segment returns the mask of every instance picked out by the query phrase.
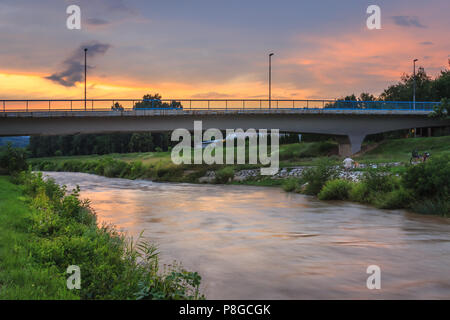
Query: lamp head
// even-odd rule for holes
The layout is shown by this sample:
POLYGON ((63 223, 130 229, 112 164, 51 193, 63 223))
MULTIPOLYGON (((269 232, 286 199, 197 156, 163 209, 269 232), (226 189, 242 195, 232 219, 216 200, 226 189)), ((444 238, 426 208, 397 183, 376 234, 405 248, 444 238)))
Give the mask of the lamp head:
POLYGON ((269 56, 273 56, 274 54, 275 53, 270 53, 269 56))

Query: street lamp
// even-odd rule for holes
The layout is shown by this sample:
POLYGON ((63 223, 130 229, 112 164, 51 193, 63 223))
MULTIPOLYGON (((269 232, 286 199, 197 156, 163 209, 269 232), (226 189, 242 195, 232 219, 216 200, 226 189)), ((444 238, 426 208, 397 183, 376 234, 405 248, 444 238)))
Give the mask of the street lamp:
POLYGON ((274 54, 275 53, 270 53, 269 56, 269 110, 271 107, 271 58, 274 54))
POLYGON ((415 65, 418 60, 419 59, 414 59, 413 62, 413 108, 415 111, 416 107, 416 70, 415 72, 416 68, 415 65))
POLYGON ((86 92, 87 92, 86 88, 87 78, 87 53, 88 49, 86 48, 84 48, 84 72, 85 76, 84 79, 85 81, 84 86, 84 90, 85 110, 86 112, 87 106, 86 101, 87 97, 86 92))

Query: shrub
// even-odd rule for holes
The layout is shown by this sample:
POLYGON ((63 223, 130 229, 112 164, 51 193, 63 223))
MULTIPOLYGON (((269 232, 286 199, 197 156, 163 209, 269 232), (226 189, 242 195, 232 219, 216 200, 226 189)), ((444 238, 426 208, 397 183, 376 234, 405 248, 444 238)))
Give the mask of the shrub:
POLYGON ((304 170, 302 174, 302 181, 307 183, 304 193, 312 195, 317 195, 321 190, 327 181, 337 178, 337 171, 329 159, 322 159, 318 161, 317 166, 304 170))
POLYGON ((9 143, 0 154, 0 167, 1 167, 7 170, 9 174, 15 174, 19 172, 27 169, 26 157, 26 153, 23 149, 17 148, 13 148, 11 143, 9 143))
MULTIPOLYGON (((49 179, 44 181, 41 174, 36 174, 29 172, 22 172, 16 180, 24 185, 24 191, 30 198, 30 203, 33 210, 29 228, 33 238, 26 249, 38 267, 45 267, 54 270, 54 274, 64 274, 68 265, 78 265, 82 271, 83 283, 80 290, 75 290, 74 294, 82 299, 198 299, 204 298, 199 291, 201 277, 195 272, 188 272, 179 265, 175 264, 167 269, 160 270, 158 255, 155 247, 140 240, 134 241, 125 237, 112 227, 106 226, 97 227, 95 216, 89 209, 89 203, 79 199, 79 188, 75 189, 72 193, 67 193, 65 188, 59 188, 53 180, 49 179)), ((38 286, 35 290, 41 290, 38 286)))
POLYGON ((337 179, 333 180, 328 180, 320 192, 319 191, 318 198, 321 200, 347 200, 349 197, 349 193, 352 188, 352 183, 346 180, 342 179, 337 179))
POLYGON ((369 197, 370 191, 365 182, 359 182, 354 184, 352 188, 349 192, 349 199, 352 201, 363 203, 368 203, 369 201, 369 197))
POLYGON ((411 207, 415 212, 423 214, 441 215, 446 217, 450 216, 450 200, 434 197, 435 198, 425 199, 421 201, 418 201, 412 204, 411 207))
POLYGON ((297 190, 299 186, 299 180, 294 178, 290 178, 285 180, 282 182, 282 187, 284 191, 288 192, 292 192, 297 190))
POLYGON ((145 173, 145 169, 142 163, 143 162, 135 161, 136 162, 132 162, 130 165, 128 177, 132 179, 136 179, 143 176, 145 173))
POLYGON ((106 163, 104 166, 103 170, 103 174, 104 176, 113 178, 114 177, 121 177, 121 176, 127 168, 127 164, 126 162, 109 159, 107 159, 106 163))
POLYGON ((450 154, 438 157, 433 157, 424 163, 408 167, 406 171, 402 176, 403 180, 403 184, 407 189, 411 189, 416 197, 431 198, 436 196, 440 198, 448 198, 450 195, 450 154))
POLYGON ((410 204, 413 199, 411 193, 403 188, 399 188, 392 191, 388 193, 383 194, 379 194, 380 198, 374 200, 376 206, 382 209, 396 209, 407 208, 410 204))
POLYGON ((367 187, 370 193, 385 192, 389 192, 393 190, 395 186, 395 183, 392 178, 387 171, 383 170, 379 170, 370 168, 363 174, 363 180, 367 187))
POLYGON ((215 183, 219 184, 223 184, 229 182, 234 176, 234 172, 233 168, 229 167, 225 167, 221 169, 217 171, 216 170, 215 183))

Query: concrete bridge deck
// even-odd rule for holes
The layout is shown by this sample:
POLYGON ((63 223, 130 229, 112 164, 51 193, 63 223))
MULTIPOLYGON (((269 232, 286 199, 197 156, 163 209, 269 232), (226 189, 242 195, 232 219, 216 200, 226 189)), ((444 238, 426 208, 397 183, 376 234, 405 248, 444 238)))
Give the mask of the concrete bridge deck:
MULTIPOLYGON (((449 126, 450 120, 435 119, 428 116, 436 102, 421 102, 414 105, 409 102, 373 102, 324 100, 312 102, 303 100, 294 100, 266 101, 274 107, 263 106, 263 100, 200 100, 203 104, 207 101, 209 108, 192 107, 192 102, 189 108, 124 108, 117 110, 95 107, 92 99, 91 108, 72 110, 65 108, 59 109, 51 108, 50 100, 42 102, 49 105, 50 109, 30 108, 27 99, 25 109, 5 108, 5 100, 3 104, 4 108, 0 113, 0 136, 37 135, 56 135, 86 133, 140 132, 164 132, 182 128, 193 130, 195 121, 202 121, 203 129, 216 128, 221 130, 230 129, 278 129, 282 132, 320 133, 340 136, 340 154, 347 155, 359 152, 365 135, 403 129, 449 126), (257 103, 261 107, 249 107, 250 102, 257 103), (277 107, 283 104, 297 106, 299 107, 277 107), (242 103, 242 107, 236 107, 235 102, 242 103), (210 107, 214 102, 220 106, 210 107)), ((102 102, 112 100, 98 100, 102 102)), ((133 107, 137 102, 133 101, 133 107)))

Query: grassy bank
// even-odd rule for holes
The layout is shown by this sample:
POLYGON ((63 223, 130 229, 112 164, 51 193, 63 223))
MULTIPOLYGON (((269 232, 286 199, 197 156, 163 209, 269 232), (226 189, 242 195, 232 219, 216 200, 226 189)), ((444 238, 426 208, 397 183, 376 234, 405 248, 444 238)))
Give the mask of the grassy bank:
POLYGON ((376 148, 356 157, 360 162, 403 162, 408 163, 411 156, 411 152, 416 149, 420 153, 429 152, 432 156, 450 155, 450 136, 443 136, 441 137, 411 138, 407 139, 397 139, 387 140, 379 144, 376 148))
MULTIPOLYGON (((362 163, 371 162, 400 162, 409 163, 412 150, 417 150, 421 153, 426 151, 430 152, 432 156, 436 156, 450 154, 450 136, 444 136, 440 137, 416 138, 387 140, 380 143, 373 149, 356 156, 354 159, 362 163)), ((306 142, 280 145, 280 165, 283 167, 305 165, 312 165, 319 159, 325 157, 331 158, 335 163, 340 163, 340 157, 337 156, 338 148, 338 143, 331 141, 324 141, 320 142, 306 142)), ((51 157, 30 159, 29 162, 34 165, 51 162, 60 166, 67 161, 71 161, 88 162, 109 159, 121 161, 130 164, 137 162, 149 168, 158 168, 172 167, 173 165, 170 157, 171 153, 167 152, 155 152, 96 155, 61 157, 51 157)), ((185 166, 186 171, 199 166, 185 166)), ((375 143, 370 143, 363 146, 366 148, 375 143)), ((257 165, 246 167, 258 167, 257 165)))
POLYGON ((31 199, 23 195, 23 187, 13 184, 7 176, 0 176, 0 259, 1 263, 0 274, 0 299, 78 299, 77 293, 66 289, 66 280, 63 273, 57 272, 52 266, 44 266, 34 259, 30 254, 30 244, 36 241, 36 237, 33 233, 29 232, 29 227, 32 217, 32 210, 28 204, 31 199))
POLYGON ((12 180, 9 176, 0 176, 0 299, 197 299, 202 297, 199 291, 200 277, 197 273, 187 272, 176 264, 165 270, 159 269, 157 249, 141 241, 132 242, 110 226, 97 226, 95 214, 89 209, 89 202, 80 200, 78 195, 79 189, 68 192, 51 180, 44 181, 39 174, 23 173, 12 180), (72 265, 79 265, 81 273, 81 289, 68 290, 66 283, 68 276, 66 269, 72 265))

